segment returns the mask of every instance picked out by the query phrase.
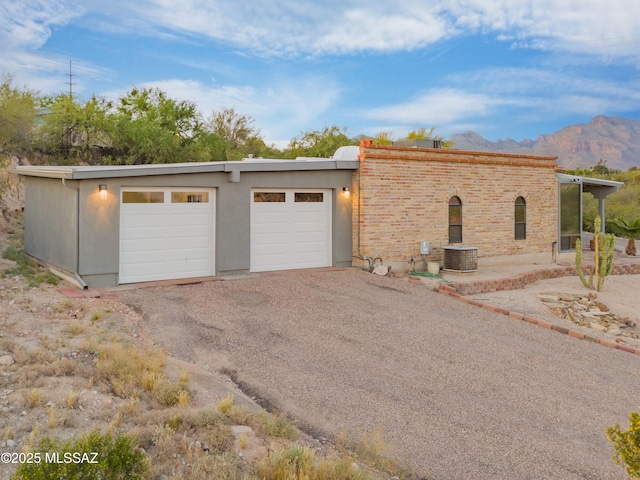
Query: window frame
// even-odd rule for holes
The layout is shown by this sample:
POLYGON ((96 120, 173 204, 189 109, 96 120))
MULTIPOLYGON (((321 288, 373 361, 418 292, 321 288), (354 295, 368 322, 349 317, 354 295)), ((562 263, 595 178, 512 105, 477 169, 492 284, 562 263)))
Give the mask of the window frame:
POLYGON ((514 203, 514 240, 526 240, 526 212, 527 208, 526 199, 522 196, 518 196, 514 203), (520 217, 523 220, 519 220, 520 217))
POLYGON ((455 195, 449 199, 448 206, 448 236, 449 244, 458 244, 463 242, 463 232, 462 225, 463 227, 462 214, 462 202, 459 196, 455 195))

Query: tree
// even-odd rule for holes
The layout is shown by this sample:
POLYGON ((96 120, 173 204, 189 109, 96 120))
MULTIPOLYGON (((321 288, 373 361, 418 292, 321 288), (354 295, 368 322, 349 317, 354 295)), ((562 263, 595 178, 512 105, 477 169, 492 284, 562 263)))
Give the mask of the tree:
POLYGON ((338 148, 342 146, 355 145, 356 143, 346 135, 346 128, 340 128, 335 125, 331 127, 326 127, 320 131, 308 131, 303 133, 291 140, 284 154, 286 158, 307 157, 321 157, 328 158, 332 156, 338 148))
POLYGON ((85 101, 74 99, 68 94, 62 94, 54 97, 45 97, 40 100, 40 104, 47 113, 42 116, 43 123, 38 132, 39 145, 44 152, 61 157, 65 163, 72 161, 82 161, 92 163, 101 163, 101 149, 112 147, 112 125, 109 118, 109 113, 112 107, 111 102, 95 97, 85 101))
POLYGON ((3 74, 0 78, 0 151, 17 148, 28 148, 32 132, 35 125, 36 112, 36 93, 26 90, 19 90, 13 86, 13 75, 3 74))
POLYGON ((238 160, 250 154, 258 156, 262 154, 263 150, 267 146, 259 135, 259 131, 254 128, 254 120, 252 117, 236 112, 234 108, 226 108, 220 111, 212 113, 206 124, 206 129, 222 138, 227 144, 225 160, 238 160))
POLYGON ((140 89, 134 88, 126 96, 121 97, 116 113, 112 115, 113 127, 113 156, 111 163, 139 164, 184 162, 200 156, 198 141, 203 130, 194 103, 186 101, 177 101, 167 97, 165 93, 157 89, 140 89))

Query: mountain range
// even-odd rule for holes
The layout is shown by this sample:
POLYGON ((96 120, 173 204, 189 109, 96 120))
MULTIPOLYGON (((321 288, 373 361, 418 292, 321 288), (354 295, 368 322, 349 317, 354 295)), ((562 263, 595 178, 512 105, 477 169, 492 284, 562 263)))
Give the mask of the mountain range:
POLYGON ((477 134, 469 131, 461 134, 453 134, 450 139, 453 143, 452 148, 463 150, 556 156, 558 165, 568 169, 592 167, 602 160, 609 169, 626 170, 632 167, 640 167, 640 120, 636 120, 619 117, 609 117, 600 115, 595 117, 587 124, 576 124, 565 127, 553 133, 540 135, 536 140, 525 139, 519 142, 511 139, 492 141, 488 140, 477 134))

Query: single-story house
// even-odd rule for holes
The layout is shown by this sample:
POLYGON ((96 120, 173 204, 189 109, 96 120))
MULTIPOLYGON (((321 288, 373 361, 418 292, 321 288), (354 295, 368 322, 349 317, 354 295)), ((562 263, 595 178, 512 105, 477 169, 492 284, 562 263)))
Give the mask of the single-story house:
MULTIPOLYGON (((128 166, 20 166, 14 170, 25 182, 25 252, 57 269, 82 286, 102 287, 157 280, 217 276, 312 267, 370 265, 379 262, 406 271, 428 246, 429 260, 447 263, 447 255, 475 255, 479 260, 551 261, 562 246, 572 247, 571 241, 565 245, 559 219, 562 182, 588 189, 590 180, 579 177, 579 183, 557 175, 555 158, 404 146, 381 146, 365 141, 358 147, 342 147, 330 159, 300 158, 294 160, 248 159, 241 161, 128 166)), ((595 185, 605 193, 619 188, 616 182, 595 185)))

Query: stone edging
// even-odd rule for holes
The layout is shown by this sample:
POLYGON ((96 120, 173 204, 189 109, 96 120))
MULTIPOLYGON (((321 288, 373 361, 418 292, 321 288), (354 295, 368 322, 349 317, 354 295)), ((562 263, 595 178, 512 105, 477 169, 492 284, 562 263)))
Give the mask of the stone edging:
MULTIPOLYGON (((446 295, 456 298, 463 302, 517 319, 525 321, 541 327, 553 330, 560 333, 566 334, 572 337, 593 342, 609 348, 616 349, 633 354, 640 355, 640 349, 634 348, 628 345, 616 343, 616 342, 597 338, 572 329, 567 328, 518 313, 473 300, 459 293, 454 286, 441 283, 437 292, 446 295)), ((483 293, 496 290, 485 290, 479 293, 483 293)), ((640 271, 640 264, 635 265, 640 271)), ((556 278, 551 276, 542 278, 556 278)))
MULTIPOLYGON (((519 274, 513 277, 490 280, 486 280, 463 282, 452 282, 448 284, 455 289, 455 291, 461 295, 474 295, 499 291, 508 290, 522 289, 528 284, 540 280, 577 275, 576 267, 572 265, 560 266, 519 274)), ((640 262, 635 263, 613 264, 612 275, 640 274, 640 262)), ((586 275, 590 271, 591 265, 584 267, 586 275)))

